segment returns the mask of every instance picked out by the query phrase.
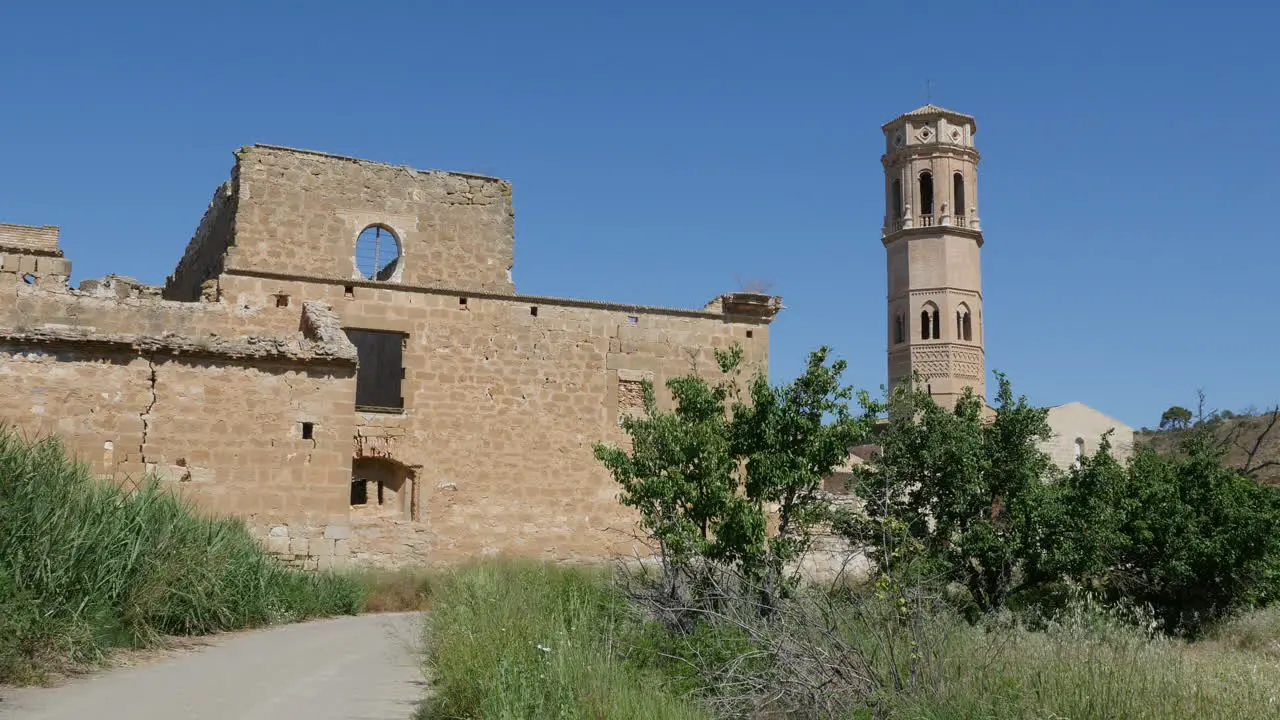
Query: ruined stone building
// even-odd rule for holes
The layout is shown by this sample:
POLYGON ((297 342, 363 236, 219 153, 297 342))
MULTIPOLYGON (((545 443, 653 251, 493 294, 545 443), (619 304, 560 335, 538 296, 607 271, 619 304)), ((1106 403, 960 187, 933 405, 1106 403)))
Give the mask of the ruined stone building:
POLYGON ((155 472, 207 510, 241 514, 274 552, 305 566, 326 566, 352 559, 385 564, 452 560, 500 552, 558 558, 593 556, 632 547, 630 515, 616 500, 617 486, 591 452, 594 442, 622 439, 618 416, 638 407, 640 381, 650 378, 666 404, 665 378, 716 369, 711 350, 741 343, 749 370, 767 370, 769 325, 781 306, 779 298, 749 293, 723 294, 701 308, 679 310, 519 295, 512 282, 514 219, 510 184, 494 178, 405 167, 257 144, 237 151, 229 180, 218 187, 184 254, 162 288, 111 277, 71 287, 55 228, 0 225, 0 379, 10 390, 0 400, 0 418, 32 433, 56 433, 97 473, 123 481, 155 472))
MULTIPOLYGON (((713 349, 742 345, 748 371, 767 371, 770 324, 781 308, 780 297, 738 292, 720 295, 700 309, 672 309, 520 295, 513 284, 514 218, 510 183, 458 172, 430 171, 258 144, 237 150, 229 179, 219 187, 172 274, 160 288, 113 276, 69 287, 70 264, 59 249, 57 228, 0 225, 0 381, 10 389, 0 399, 0 419, 32 434, 55 433, 97 474, 127 483, 155 473, 205 510, 237 514, 282 558, 313 568, 345 563, 449 562, 498 552, 559 559, 585 558, 632 549, 633 515, 616 501, 617 486, 591 452, 594 442, 623 440, 618 417, 639 407, 641 381, 652 379, 661 405, 670 406, 664 380, 693 371, 714 375, 713 349)), ((983 393, 985 369, 975 122, 972 117, 928 105, 886 123, 884 244, 888 263, 888 370, 891 383, 920 370, 941 402, 949 402, 968 384, 983 393)), ((1133 430, 1075 403, 1054 410, 1053 456, 1064 464, 1114 425, 1131 440, 1133 430)))

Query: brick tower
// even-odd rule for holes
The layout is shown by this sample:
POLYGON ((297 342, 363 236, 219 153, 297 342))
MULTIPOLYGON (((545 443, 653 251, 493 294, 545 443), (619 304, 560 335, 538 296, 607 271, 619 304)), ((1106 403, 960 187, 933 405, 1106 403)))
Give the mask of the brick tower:
POLYGON ((888 277, 888 373, 890 388, 918 370, 938 404, 949 408, 967 385, 985 402, 985 382, 980 255, 983 239, 977 212, 977 167, 980 156, 974 145, 975 118, 927 104, 881 126, 887 142, 884 156, 886 212, 881 238, 886 250, 888 277))

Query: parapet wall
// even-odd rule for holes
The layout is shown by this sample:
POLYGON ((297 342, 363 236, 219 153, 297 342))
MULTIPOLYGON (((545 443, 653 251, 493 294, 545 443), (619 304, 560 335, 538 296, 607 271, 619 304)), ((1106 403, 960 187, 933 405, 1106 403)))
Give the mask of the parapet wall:
POLYGON ((52 255, 61 257, 62 253, 59 247, 59 228, 55 226, 30 226, 0 223, 0 251, 13 250, 52 255))

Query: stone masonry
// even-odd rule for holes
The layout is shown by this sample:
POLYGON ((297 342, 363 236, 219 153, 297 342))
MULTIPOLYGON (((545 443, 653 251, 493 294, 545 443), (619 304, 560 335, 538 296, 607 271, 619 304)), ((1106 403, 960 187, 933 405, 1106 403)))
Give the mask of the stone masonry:
POLYGON ((442 564, 498 553, 572 560, 633 549, 634 516, 616 501, 617 486, 591 453, 598 441, 622 441, 619 414, 639 410, 639 382, 653 380, 660 406, 671 406, 664 380, 692 371, 715 375, 713 350, 741 343, 751 370, 767 371, 769 324, 781 307, 780 298, 748 293, 726 293, 699 309, 669 309, 518 295, 512 280, 514 221, 511 184, 494 178, 413 168, 257 144, 237 150, 230 178, 219 187, 165 286, 147 286, 117 275, 69 287, 70 264, 57 247, 57 228, 0 225, 0 376, 11 390, 0 399, 0 419, 30 433, 55 433, 97 473, 123 483, 154 473, 206 510, 241 515, 274 554, 300 566, 442 564), (364 239, 374 229, 382 240, 377 268, 364 267, 364 239))

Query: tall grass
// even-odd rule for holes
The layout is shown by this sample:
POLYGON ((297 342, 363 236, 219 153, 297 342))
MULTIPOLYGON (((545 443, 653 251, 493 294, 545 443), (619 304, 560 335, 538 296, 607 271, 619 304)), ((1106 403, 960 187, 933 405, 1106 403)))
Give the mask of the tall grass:
POLYGON ((1039 632, 1021 628, 965 627, 966 641, 955 645, 956 652, 944 658, 942 681, 926 691, 893 699, 889 716, 911 720, 945 720, 967 718, 1097 718, 1242 720, 1280 717, 1280 665, 1263 654, 1145 634, 1141 629, 1076 617, 1077 622, 1067 622, 1039 632))
MULTIPOLYGON (((1280 717, 1280 666, 1271 652, 1280 634, 1275 612, 1256 614, 1224 624, 1214 640, 1192 643, 1150 633, 1130 619, 1086 602, 1074 603, 1033 630, 1009 619, 970 624, 957 613, 940 609, 916 625, 916 635, 886 651, 888 613, 871 596, 842 596, 847 646, 858 647, 883 681, 878 692, 860 696, 848 718, 895 718, 914 720, 1059 718, 1244 719, 1280 717), (886 682, 911 657, 924 655, 914 683, 886 682)), ((604 573, 501 560, 480 562, 432 581, 428 668, 435 684, 434 700, 421 718, 660 718, 709 717, 714 703, 699 703, 694 693, 729 691, 721 677, 690 677, 690 668, 748 664, 763 648, 740 645, 744 637, 732 627, 701 627, 693 634, 654 639, 654 632, 672 632, 652 623, 639 623, 604 573)), ((759 665, 764 678, 772 671, 767 663, 759 665)))
POLYGON ((497 560, 467 566, 442 575, 433 585, 430 603, 428 669, 436 688, 420 718, 566 719, 659 720, 709 717, 696 705, 663 691, 663 678, 627 662, 624 649, 639 628, 604 576, 585 570, 570 570, 511 560, 497 560))
POLYGON ((111 648, 145 646, 168 634, 199 634, 359 611, 366 590, 358 581, 331 573, 309 573, 285 568, 264 552, 239 519, 203 516, 151 478, 134 491, 96 480, 83 465, 69 458, 56 437, 27 441, 8 426, 0 426, 0 683, 37 681, 44 670, 99 661, 111 648))

